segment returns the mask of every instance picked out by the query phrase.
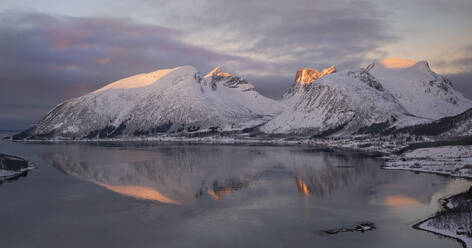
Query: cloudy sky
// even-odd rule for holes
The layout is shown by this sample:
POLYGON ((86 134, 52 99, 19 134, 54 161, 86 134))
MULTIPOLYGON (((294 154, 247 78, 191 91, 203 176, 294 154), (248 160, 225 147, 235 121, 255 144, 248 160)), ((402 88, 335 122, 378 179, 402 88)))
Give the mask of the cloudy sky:
POLYGON ((61 101, 87 93, 118 79, 138 73, 191 64, 204 74, 220 64, 224 71, 246 77, 266 96, 277 98, 292 84, 297 67, 323 68, 334 64, 340 70, 365 66, 375 60, 391 57, 398 57, 419 60, 428 60, 434 71, 448 76, 465 95, 472 98, 472 33, 470 29, 472 22, 472 1, 468 0, 344 0, 336 1, 304 0, 238 1, 200 0, 175 1, 145 0, 91 0, 71 1, 49 0, 0 0, 0 129, 21 129, 30 125, 61 101))

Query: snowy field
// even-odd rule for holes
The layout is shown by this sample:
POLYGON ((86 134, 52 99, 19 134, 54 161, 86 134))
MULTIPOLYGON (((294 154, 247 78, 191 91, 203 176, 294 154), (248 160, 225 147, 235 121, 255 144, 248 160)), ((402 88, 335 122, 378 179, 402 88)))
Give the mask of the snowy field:
POLYGON ((426 148, 422 148, 407 152, 399 156, 391 156, 385 164, 384 169, 402 170, 406 170, 422 172, 427 172, 467 178, 472 178, 472 146, 468 146, 446 146, 426 148))
POLYGON ((439 211, 432 217, 416 225, 415 227, 422 230, 428 231, 461 240, 466 247, 472 247, 472 207, 471 203, 472 199, 472 188, 463 193, 444 199, 443 205, 443 209, 439 211))

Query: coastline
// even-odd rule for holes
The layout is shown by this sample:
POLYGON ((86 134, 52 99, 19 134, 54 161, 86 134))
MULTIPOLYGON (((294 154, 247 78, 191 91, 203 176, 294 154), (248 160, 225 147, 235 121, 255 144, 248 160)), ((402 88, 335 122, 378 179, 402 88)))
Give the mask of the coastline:
POLYGON ((425 224, 433 218, 434 217, 429 218, 421 221, 412 226, 412 228, 418 230, 428 232, 437 235, 447 238, 455 240, 459 243, 465 248, 469 248, 472 247, 472 243, 467 243, 467 242, 463 240, 457 235, 455 235, 451 232, 446 231, 438 229, 431 228, 425 227, 425 224))
POLYGON ((470 213, 470 209, 465 210, 460 208, 460 204, 465 204, 470 205, 470 200, 463 196, 464 195, 470 194, 472 187, 469 191, 463 192, 446 198, 440 199, 442 209, 440 210, 432 216, 426 219, 419 222, 412 226, 415 229, 428 232, 458 241, 464 248, 468 248, 472 247, 472 238, 470 235, 471 230, 466 230, 463 225, 460 225, 459 221, 455 222, 450 220, 455 217, 460 220, 464 220, 464 212, 470 213), (450 229, 444 228, 440 228, 436 226, 442 224, 440 218, 445 216, 450 221, 445 224, 450 229), (456 204, 452 203, 452 199, 455 199, 456 204), (469 233, 467 236, 467 231, 469 233))

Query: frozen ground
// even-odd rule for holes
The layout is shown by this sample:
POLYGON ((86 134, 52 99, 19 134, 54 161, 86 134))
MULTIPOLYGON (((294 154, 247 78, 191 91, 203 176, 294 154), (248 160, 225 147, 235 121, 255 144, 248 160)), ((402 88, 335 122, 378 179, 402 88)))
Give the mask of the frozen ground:
POLYGON ((422 230, 428 231, 461 240, 465 247, 472 247, 472 203, 471 205, 472 197, 472 188, 465 192, 445 199, 444 198, 443 209, 439 211, 432 217, 416 225, 415 227, 422 230))
POLYGON ((426 148, 422 148, 407 152, 398 156, 390 156, 384 166, 384 169, 405 170, 424 172, 428 172, 447 175, 469 178, 472 178, 472 145, 466 146, 445 146, 426 148))

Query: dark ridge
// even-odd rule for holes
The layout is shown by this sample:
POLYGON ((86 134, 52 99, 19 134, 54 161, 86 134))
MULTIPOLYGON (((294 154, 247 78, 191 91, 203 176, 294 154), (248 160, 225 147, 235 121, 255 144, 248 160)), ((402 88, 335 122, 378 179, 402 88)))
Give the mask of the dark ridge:
POLYGON ((116 127, 108 125, 101 129, 92 131, 86 136, 84 137, 89 139, 96 138, 112 138, 122 134, 125 129, 126 129, 126 126, 123 121, 118 127, 116 127))
POLYGON ((354 78, 359 80, 364 83, 368 85, 368 86, 380 91, 384 91, 384 89, 381 83, 373 76, 369 73, 367 69, 364 70, 363 70, 352 72, 348 72, 348 74, 347 75, 354 78))
POLYGON ((243 79, 240 78, 235 76, 231 76, 230 79, 225 82, 224 83, 223 85, 230 88, 238 88, 239 85, 244 84, 249 84, 249 82, 247 80, 243 79))
POLYGON ((387 121, 378 123, 375 123, 369 126, 363 127, 358 130, 355 134, 378 134, 386 132, 390 126, 390 122, 388 119, 387 121))
POLYGON ((459 123, 468 120, 472 118, 472 108, 460 114, 455 116, 445 117, 433 122, 429 123, 421 124, 409 127, 399 129, 394 133, 408 133, 414 135, 421 135, 434 136, 442 134, 454 128, 459 123))
POLYGON ((28 140, 26 139, 34 140, 38 140, 52 138, 55 131, 56 130, 52 130, 51 132, 33 135, 31 135, 31 134, 34 129, 34 127, 32 127, 18 134, 11 136, 10 140, 28 140))
POLYGON ((329 136, 338 132, 345 128, 349 123, 350 122, 347 122, 337 127, 326 130, 320 133, 321 134, 314 135, 310 138, 323 138, 329 136))
POLYGON ((192 126, 194 125, 187 127, 187 132, 195 132, 201 129, 200 128, 199 126, 192 126))
POLYGON ((126 129, 126 126, 123 121, 108 137, 115 137, 122 134, 125 129, 126 129))
MULTIPOLYGON (((33 131, 34 131, 37 124, 35 124, 35 125, 19 133, 12 136, 11 139, 14 140, 35 139, 41 139, 48 138, 52 137, 52 136, 55 131, 54 129, 50 132, 42 134, 38 134, 32 135, 33 131)), ((38 123, 40 123, 44 121, 47 122, 57 116, 65 106, 67 102, 63 102, 61 103, 55 107, 42 118, 38 123)))
POLYGON ((185 129, 185 125, 184 124, 180 124, 182 125, 178 128, 177 128, 176 132, 179 133, 184 131, 185 129))
POLYGON ((135 136, 142 136, 149 135, 149 131, 136 130, 134 133, 135 136))
POLYGON ((221 135, 218 130, 219 127, 210 127, 208 131, 203 130, 200 132, 195 132, 187 133, 186 136, 189 137, 204 137, 212 135, 219 134, 221 135))
POLYGON ((266 124, 268 122, 264 122, 264 123, 251 127, 245 128, 241 130, 241 133, 248 133, 256 131, 262 126, 266 124))
POLYGON ((34 130, 34 127, 31 127, 27 129, 11 136, 11 139, 14 140, 20 140, 25 139, 29 137, 31 132, 34 130))
POLYGON ((173 123, 170 121, 168 121, 168 122, 151 129, 151 133, 161 133, 166 132, 172 127, 173 123))
POLYGON ((413 150, 421 148, 426 148, 444 146, 465 145, 472 145, 472 136, 465 136, 467 137, 462 137, 455 139, 442 140, 438 141, 428 142, 424 142, 411 144, 404 148, 403 148, 396 153, 400 154, 403 153, 407 151, 413 150))

